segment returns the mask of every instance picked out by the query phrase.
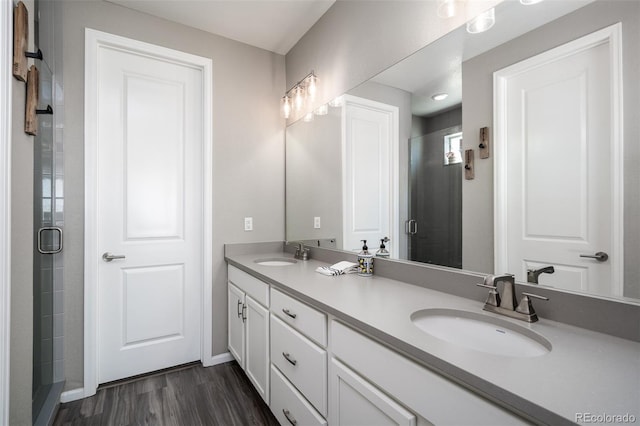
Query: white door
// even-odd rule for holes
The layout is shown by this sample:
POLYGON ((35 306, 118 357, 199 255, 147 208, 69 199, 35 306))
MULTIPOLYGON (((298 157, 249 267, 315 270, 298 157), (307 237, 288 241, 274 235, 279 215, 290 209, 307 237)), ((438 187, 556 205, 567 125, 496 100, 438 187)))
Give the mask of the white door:
POLYGON ((391 240, 387 247, 394 257, 398 256, 397 226, 398 208, 397 196, 398 180, 397 167, 399 130, 398 123, 398 108, 366 99, 345 95, 343 112, 343 248, 347 250, 360 251, 362 244, 361 240, 366 240, 371 252, 375 252, 379 248, 380 239, 388 236, 391 240))
POLYGON ((615 136, 616 110, 619 99, 613 83, 616 77, 615 54, 616 48, 607 36, 593 34, 499 71, 495 73, 496 93, 496 157, 497 237, 496 272, 514 272, 518 280, 527 282, 527 270, 553 265, 555 273, 540 275, 538 283, 566 289, 606 295, 621 295, 620 288, 611 288, 611 283, 621 283, 621 207, 622 193, 619 184, 623 172, 618 150, 621 145, 615 136), (595 253, 607 253, 594 259, 595 253))
POLYGON ((98 263, 98 382, 102 383, 200 359, 201 319, 201 297, 203 285, 203 115, 203 71, 168 59, 119 48, 103 48, 98 51, 97 96, 97 168, 98 186, 97 243, 99 252, 123 257, 98 263))

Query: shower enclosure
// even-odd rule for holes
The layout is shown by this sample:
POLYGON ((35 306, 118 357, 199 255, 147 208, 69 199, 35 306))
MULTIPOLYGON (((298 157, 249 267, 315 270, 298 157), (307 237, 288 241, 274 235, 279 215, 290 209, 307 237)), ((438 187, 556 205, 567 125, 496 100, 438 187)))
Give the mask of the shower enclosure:
MULTIPOLYGON (((33 61, 39 72, 38 131, 33 140, 34 146, 34 183, 33 218, 34 222, 33 295, 33 365, 32 388, 32 424, 49 424, 52 420, 64 382, 62 333, 63 291, 62 257, 63 239, 63 154, 61 137, 56 136, 56 118, 47 107, 55 106, 54 95, 54 75, 46 58, 33 61)), ((37 19, 35 25, 35 38, 37 46, 42 46, 41 40, 48 35, 48 30, 44 35, 37 19)), ((42 8, 42 2, 36 2, 36 16, 43 20, 51 9, 42 8)))

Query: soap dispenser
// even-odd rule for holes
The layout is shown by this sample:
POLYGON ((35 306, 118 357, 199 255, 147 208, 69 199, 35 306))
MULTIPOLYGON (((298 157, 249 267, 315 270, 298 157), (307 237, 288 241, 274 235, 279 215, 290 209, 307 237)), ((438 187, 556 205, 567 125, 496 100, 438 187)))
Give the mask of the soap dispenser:
POLYGON ((366 240, 361 240, 363 243, 362 251, 358 255, 358 275, 363 276, 373 276, 373 255, 369 252, 366 244, 366 240))
POLYGON ((386 248, 385 244, 383 243, 390 241, 389 237, 384 237, 386 238, 381 239, 379 250, 375 253, 376 257, 388 258, 390 257, 390 253, 386 248))

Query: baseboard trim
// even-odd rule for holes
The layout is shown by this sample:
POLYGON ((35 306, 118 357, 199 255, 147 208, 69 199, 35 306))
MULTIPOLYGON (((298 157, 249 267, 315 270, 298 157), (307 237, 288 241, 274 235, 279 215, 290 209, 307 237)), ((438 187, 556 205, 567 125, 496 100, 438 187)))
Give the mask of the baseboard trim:
POLYGON ((89 396, 91 395, 85 395, 85 388, 76 388, 78 389, 74 389, 62 392, 60 396, 60 401, 61 403, 65 403, 75 401, 89 396))
MULTIPOLYGON (((85 394, 85 388, 78 388, 63 392, 60 396, 60 402, 65 403, 75 401, 93 395, 91 394, 85 394)), ((202 360, 203 366, 208 367, 224 363, 233 361, 234 359, 232 355, 228 352, 224 353, 213 356, 206 360, 202 360)))
POLYGON ((207 360, 203 360, 203 366, 208 367, 224 363, 233 361, 234 359, 230 352, 225 352, 227 353, 224 353, 213 356, 207 360))

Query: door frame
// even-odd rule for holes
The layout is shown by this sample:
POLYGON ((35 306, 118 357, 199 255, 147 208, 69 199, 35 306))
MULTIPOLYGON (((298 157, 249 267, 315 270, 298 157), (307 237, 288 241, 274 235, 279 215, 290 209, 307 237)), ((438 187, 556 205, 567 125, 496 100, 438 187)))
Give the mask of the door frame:
MULTIPOLYGON (((342 185, 342 244, 345 244, 345 236, 348 232, 347 224, 351 213, 346 211, 347 201, 347 186, 346 174, 348 167, 346 160, 347 156, 346 137, 346 116, 347 106, 352 105, 384 113, 390 117, 390 148, 389 164, 390 180, 390 195, 389 199, 390 203, 389 209, 390 233, 389 238, 391 243, 390 255, 396 259, 399 255, 399 238, 400 233, 399 214, 399 107, 351 95, 343 95, 343 103, 341 131, 342 185)), ((378 244, 374 244, 370 247, 375 248, 378 244)))
POLYGON ((506 180, 508 164, 506 158, 507 81, 511 77, 539 66, 605 43, 609 43, 609 65, 611 72, 610 92, 612 101, 611 110, 611 162, 610 166, 612 175, 611 189, 612 193, 612 233, 613 237, 610 261, 611 261, 613 285, 616 293, 622 295, 624 264, 623 254, 624 250, 623 232, 624 192, 623 113, 622 38, 622 23, 617 23, 524 60, 495 72, 493 76, 494 122, 495 135, 494 140, 494 261, 495 271, 505 271, 508 250, 507 245, 507 218, 506 180))
POLYGON ((10 389, 10 346, 11 292, 11 152, 12 126, 12 70, 13 11, 14 5, 12 1, 8 1, 0 3, 0 26, 3 30, 1 36, 2 41, 0 48, 0 182, 0 313, 0 424, 9 424, 10 389))
POLYGON ((98 179, 97 172, 98 156, 97 143, 98 139, 97 119, 98 53, 101 48, 111 48, 155 58, 159 58, 200 70, 203 78, 203 190, 202 198, 203 202, 202 274, 201 293, 201 350, 200 359, 205 366, 214 364, 212 353, 212 274, 213 265, 212 252, 213 238, 212 231, 213 175, 212 152, 212 60, 183 52, 87 28, 85 28, 85 144, 85 166, 84 261, 84 387, 81 394, 69 395, 69 399, 86 397, 96 394, 98 371, 98 290, 97 292, 99 255, 97 238, 98 212, 98 179))

